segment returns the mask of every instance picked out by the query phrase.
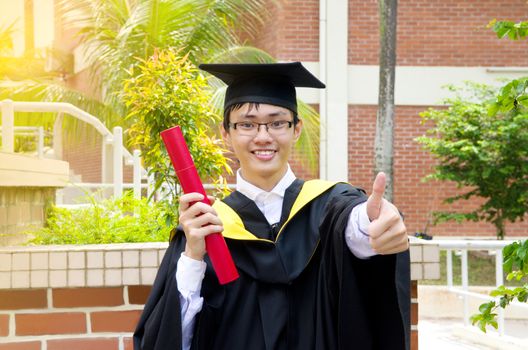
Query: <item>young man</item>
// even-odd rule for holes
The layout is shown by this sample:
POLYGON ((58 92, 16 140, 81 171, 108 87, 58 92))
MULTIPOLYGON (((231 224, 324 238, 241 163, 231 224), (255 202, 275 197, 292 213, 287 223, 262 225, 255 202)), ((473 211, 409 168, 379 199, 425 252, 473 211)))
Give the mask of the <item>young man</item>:
POLYGON ((408 243, 405 226, 397 209, 383 198, 386 177, 381 172, 374 181, 371 197, 348 184, 296 179, 288 164, 289 155, 302 130, 302 122, 297 115, 295 86, 325 88, 323 84, 298 62, 277 64, 210 64, 199 66, 228 83, 222 135, 240 163, 236 191, 212 207, 200 202, 202 195, 194 193, 186 194, 180 198, 180 226, 171 241, 134 336, 135 349, 267 349, 409 349, 409 316, 410 294, 408 243), (219 285, 206 254, 204 238, 209 234, 222 231, 241 277, 226 285, 219 285))

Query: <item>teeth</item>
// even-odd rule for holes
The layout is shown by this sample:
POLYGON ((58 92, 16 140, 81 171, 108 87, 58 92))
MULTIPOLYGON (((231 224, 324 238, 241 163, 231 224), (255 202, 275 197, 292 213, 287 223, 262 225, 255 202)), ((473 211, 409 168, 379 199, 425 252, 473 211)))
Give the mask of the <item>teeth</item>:
POLYGON ((257 155, 270 155, 274 153, 274 151, 270 150, 264 150, 266 151, 262 150, 264 151, 255 151, 253 152, 257 155))

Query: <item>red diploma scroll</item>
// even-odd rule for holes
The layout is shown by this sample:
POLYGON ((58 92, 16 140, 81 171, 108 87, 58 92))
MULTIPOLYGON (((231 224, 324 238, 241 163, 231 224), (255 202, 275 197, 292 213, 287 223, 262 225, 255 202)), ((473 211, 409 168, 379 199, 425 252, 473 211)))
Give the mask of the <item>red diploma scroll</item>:
MULTIPOLYGON (((160 134, 164 142, 179 181, 183 189, 184 193, 198 192, 204 195, 203 203, 210 204, 210 203, 200 179, 179 126, 174 127, 163 131, 160 134)), ((205 237, 206 249, 218 278, 220 284, 226 284, 238 278, 239 276, 225 241, 221 233, 213 233, 205 237)))

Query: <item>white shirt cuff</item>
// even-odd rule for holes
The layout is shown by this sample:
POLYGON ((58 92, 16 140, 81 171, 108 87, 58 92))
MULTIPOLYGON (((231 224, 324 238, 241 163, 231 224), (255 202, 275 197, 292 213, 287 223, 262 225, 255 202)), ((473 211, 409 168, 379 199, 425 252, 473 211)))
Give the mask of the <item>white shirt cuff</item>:
POLYGON ((369 241, 368 230, 370 223, 366 210, 366 201, 354 207, 349 217, 347 226, 345 230, 345 241, 351 252, 357 257, 361 259, 365 259, 378 254, 372 249, 369 241))
POLYGON ((371 222, 367 214, 366 206, 367 208, 366 202, 360 204, 353 209, 357 209, 357 217, 358 227, 361 232, 364 236, 369 234, 368 233, 368 229, 371 222))
POLYGON ((204 261, 200 261, 187 257, 183 252, 178 261, 176 275, 176 279, 180 293, 185 296, 191 293, 199 293, 201 289, 202 282, 205 274, 206 267, 206 263, 204 261))

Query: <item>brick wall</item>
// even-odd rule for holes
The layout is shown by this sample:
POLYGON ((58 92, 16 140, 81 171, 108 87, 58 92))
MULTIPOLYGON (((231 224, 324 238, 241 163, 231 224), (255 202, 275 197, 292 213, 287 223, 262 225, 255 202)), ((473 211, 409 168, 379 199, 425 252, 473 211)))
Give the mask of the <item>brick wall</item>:
POLYGON ((49 350, 70 349, 94 349, 105 350, 132 349, 131 334, 134 330, 151 287, 147 286, 120 286, 115 287, 24 289, 0 290, 0 350, 9 349, 45 349, 49 350))
POLYGON ((101 163, 102 141, 102 137, 97 133, 90 129, 88 132, 83 132, 77 136, 75 140, 68 138, 64 140, 63 153, 63 159, 69 162, 70 166, 74 173, 82 176, 82 182, 101 182, 101 163))
MULTIPOLYGON (((66 350, 74 349, 123 350, 132 349, 132 336, 167 245, 166 243, 140 243, 80 246, 60 246, 14 247, 0 249, 0 350, 66 350)), ((416 295, 417 279, 438 279, 440 275, 438 246, 421 240, 411 241, 411 277, 414 281, 412 285, 412 319, 413 349, 417 349, 417 300, 416 295)))
MULTIPOLYGON (((525 0, 506 0, 502 1, 486 0, 432 0, 415 0, 398 3, 397 65, 434 66, 528 66, 528 41, 513 42, 509 40, 498 40, 495 35, 486 25, 494 18, 517 21, 524 20, 528 5, 525 0)), ((307 0, 280 1, 269 3, 269 18, 262 27, 262 32, 253 40, 253 44, 268 51, 280 60, 319 61, 319 1, 307 0)), ((349 50, 348 63, 355 65, 378 65, 379 45, 378 0, 349 0, 349 50)))
POLYGON ((278 1, 269 1, 267 8, 268 14, 266 21, 262 26, 260 32, 252 41, 254 45, 265 50, 280 60, 289 60, 293 59, 305 61, 318 61, 319 51, 319 0, 292 1, 280 0, 278 1))
MULTIPOLYGON (((507 40, 498 40, 493 32, 485 26, 493 19, 524 20, 528 5, 525 0, 505 0, 501 1, 487 0, 431 0, 415 0, 398 3, 397 65, 438 66, 524 66, 528 65, 528 41, 514 42, 507 40)), ((262 32, 252 41, 255 45, 266 50, 281 60, 319 61, 319 0, 298 0, 269 2, 269 18, 263 26, 262 32)), ((378 65, 379 44, 378 0, 349 0, 349 64, 366 65, 378 65)))
MULTIPOLYGON (((493 32, 485 27, 493 18, 517 21, 524 20, 528 5, 525 0, 504 0, 500 1, 488 0, 415 0, 398 2, 397 65, 438 66, 526 66, 528 62, 528 41, 512 42, 508 40, 498 40, 493 32)), ((379 38, 377 1, 349 0, 349 64, 378 65, 379 38)))
MULTIPOLYGON (((70 169, 72 169, 76 175, 81 175, 83 182, 92 183, 101 183, 102 155, 102 136, 88 125, 88 129, 83 131, 78 131, 75 139, 67 138, 64 140, 63 151, 63 160, 68 161, 70 165, 70 169)), ((132 166, 123 164, 123 177, 125 183, 132 183, 133 173, 132 166)))
POLYGON ((43 187, 0 187, 0 246, 4 245, 17 244, 23 242, 27 239, 27 235, 22 232, 32 228, 42 227, 44 223, 46 206, 55 200, 55 188, 43 187))
POLYGON ((411 350, 418 350, 419 339, 418 336, 418 326, 419 322, 418 315, 418 310, 419 306, 418 301, 418 281, 411 281, 411 350))
POLYGON ((167 245, 166 243, 144 243, 138 244, 95 245, 89 246, 61 246, 15 247, 0 249, 0 350, 15 349, 42 350, 81 349, 120 350, 132 349, 131 337, 140 315, 167 245))

